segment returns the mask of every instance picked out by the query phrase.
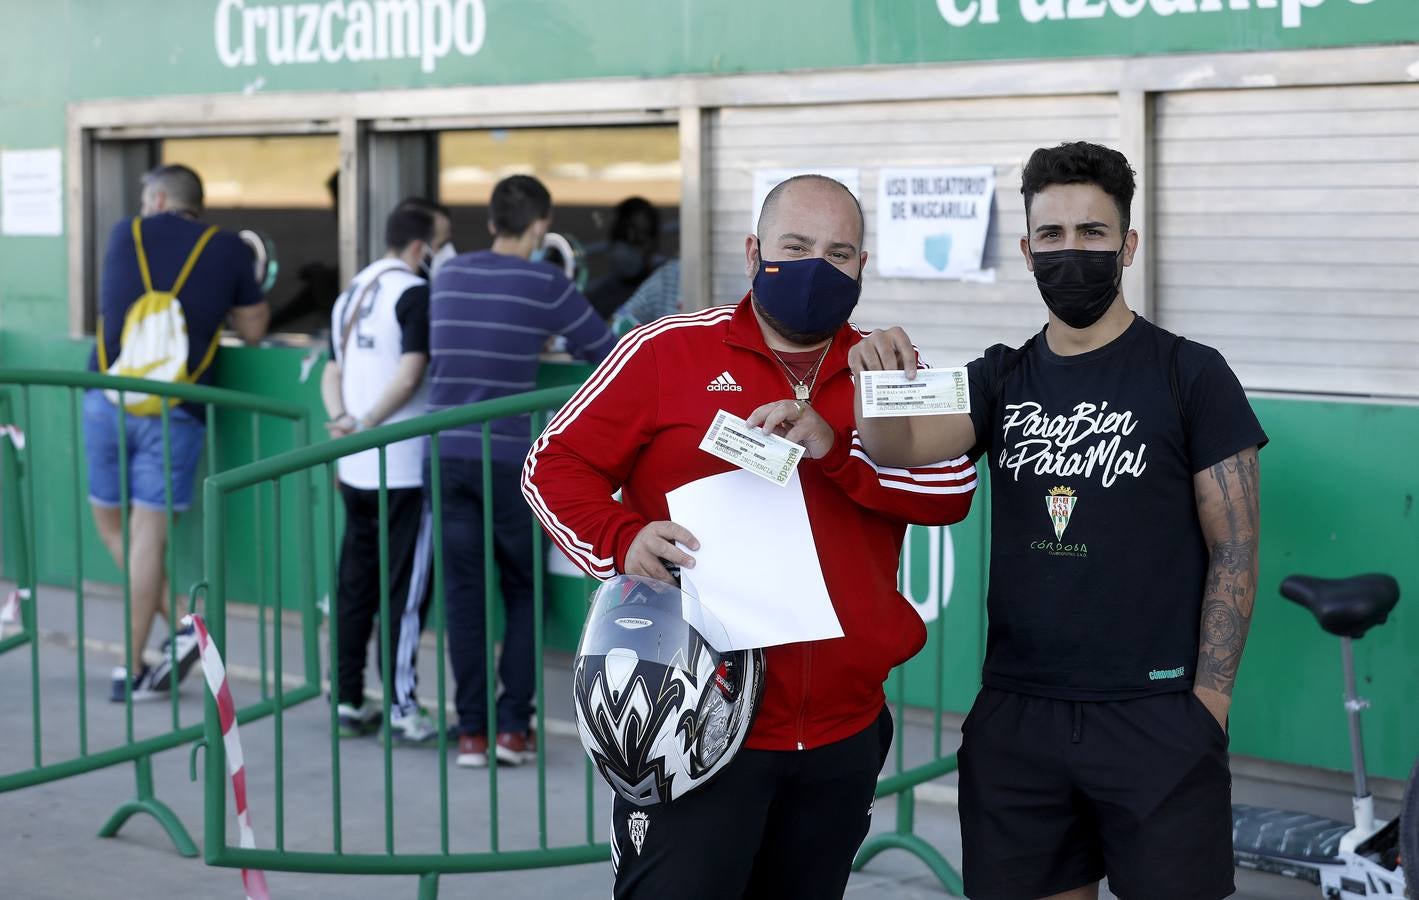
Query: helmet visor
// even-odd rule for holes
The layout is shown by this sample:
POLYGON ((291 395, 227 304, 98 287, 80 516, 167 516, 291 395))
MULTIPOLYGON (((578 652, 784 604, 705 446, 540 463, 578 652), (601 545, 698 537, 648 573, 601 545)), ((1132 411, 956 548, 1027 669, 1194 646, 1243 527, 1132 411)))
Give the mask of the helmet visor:
POLYGON ((727 644, 727 632, 714 615, 702 606, 692 587, 680 588, 643 576, 621 575, 604 582, 594 594, 577 653, 581 656, 603 656, 612 651, 632 651, 639 660, 686 668, 696 642, 703 642, 718 654, 727 644))

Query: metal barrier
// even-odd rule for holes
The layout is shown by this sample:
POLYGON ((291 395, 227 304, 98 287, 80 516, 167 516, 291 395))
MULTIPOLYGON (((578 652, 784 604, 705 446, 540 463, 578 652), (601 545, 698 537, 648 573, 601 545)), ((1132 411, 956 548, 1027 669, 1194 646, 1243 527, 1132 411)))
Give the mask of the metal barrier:
MULTIPOLYGON (((944 752, 943 740, 945 632, 945 615, 939 615, 927 626, 931 632, 927 647, 934 655, 931 752, 926 760, 909 767, 906 763, 906 741, 901 739, 907 718, 907 695, 908 675, 906 665, 895 669, 889 678, 890 689, 895 696, 897 735, 893 748, 894 774, 879 779, 875 794, 878 799, 895 796, 897 805, 894 831, 869 836, 860 849, 852 867, 854 871, 860 871, 876 856, 889 849, 902 849, 916 856, 926 864, 946 891, 955 896, 964 896, 963 880, 939 850, 915 834, 916 787, 956 771, 958 764, 956 754, 944 752)), ((902 572, 901 578, 909 577, 909 573, 902 572)))
MULTIPOLYGON (((397 768, 390 727, 378 738, 378 759, 339 738, 335 690, 323 720, 329 731, 329 762, 312 766, 307 745, 302 749, 308 777, 300 783, 300 848, 288 847, 288 810, 295 808, 286 796, 290 702, 281 702, 280 650, 273 679, 277 692, 269 757, 246 746, 242 752, 248 789, 265 765, 273 779, 271 807, 255 804, 257 818, 274 822, 272 839, 259 849, 228 845, 228 775, 221 719, 216 703, 208 698, 206 720, 205 859, 214 866, 308 873, 419 876, 421 900, 436 898, 440 875, 563 866, 610 860, 610 846, 595 835, 605 824, 595 807, 610 796, 577 746, 575 754, 581 761, 577 788, 549 794, 544 641, 544 537, 534 528, 534 640, 536 760, 536 834, 527 847, 503 848, 498 761, 490 746, 485 790, 475 795, 480 809, 486 807, 487 849, 454 848, 450 836, 449 732, 446 657, 447 629, 440 432, 481 425, 483 497, 492 497, 491 428, 492 421, 531 413, 530 437, 540 434, 547 414, 571 398, 576 385, 511 396, 384 426, 223 472, 205 481, 206 605, 213 643, 225 657, 228 650, 226 532, 224 511, 238 492, 265 489, 279 499, 282 479, 316 470, 327 483, 335 481, 337 459, 363 451, 379 451, 379 632, 382 685, 392 683, 388 623, 391 594, 386 447, 392 443, 428 437, 428 495, 434 530, 431 627, 435 649, 436 762, 407 747, 397 768), (437 799, 422 807, 396 801, 395 783, 419 774, 437 782, 437 799), (310 797, 329 795, 328 834, 324 812, 312 826, 310 797), (557 841, 549 828, 549 818, 565 835, 574 827, 576 836, 557 841), (359 790, 352 799, 343 783, 349 769, 359 790), (361 842, 378 846, 355 851, 346 845, 361 842), (367 827, 346 828, 349 815, 367 827), (421 825, 426 846, 417 847, 421 825), (317 841, 328 850, 310 849, 317 841)), ((932 749, 924 763, 906 766, 905 740, 897 741, 895 773, 879 782, 877 797, 897 796, 897 830, 873 838, 862 849, 857 868, 887 848, 903 848, 922 858, 950 892, 960 893, 960 878, 935 848, 913 834, 915 786, 955 770, 955 756, 942 752, 942 626, 936 618, 936 695, 932 749)), ((484 544, 481 548, 485 572, 485 659, 488 689, 486 734, 496 735, 494 621, 496 617, 492 503, 482 503, 484 544)), ((336 510, 329 493, 323 503, 329 584, 336 584, 336 510)), ((905 721, 906 671, 893 674, 898 721, 905 721)), ((338 627, 328 628, 326 651, 332 670, 338 655, 338 627)), ((279 585, 283 563, 308 567, 308 559, 276 558, 273 578, 279 585)), ((380 714, 389 723, 392 691, 382 689, 380 714)), ((273 534, 265 536, 276 550, 282 546, 279 517, 273 534)), ((295 728, 311 726, 310 718, 295 717, 295 728)))
MULTIPOLYGON (((381 740, 383 853, 346 852, 341 750, 336 702, 330 701, 330 851, 320 852, 287 849, 285 779, 286 754, 285 710, 295 704, 282 697, 279 647, 274 655, 277 698, 273 723, 274 849, 246 849, 227 845, 227 778, 220 717, 215 701, 207 700, 205 833, 206 861, 211 865, 280 871, 420 876, 420 897, 436 898, 439 874, 571 865, 609 859, 609 844, 595 841, 595 793, 589 760, 584 764, 585 836, 556 847, 549 835, 543 657, 545 570, 541 533, 534 532, 534 640, 537 752, 537 845, 534 849, 500 850, 499 764, 491 746, 487 757, 489 848, 483 852, 451 851, 448 764, 447 680, 444 663, 448 616, 445 602, 440 432, 531 413, 531 433, 540 433, 547 413, 568 401, 577 385, 522 394, 407 420, 236 468, 207 479, 204 487, 208 625, 217 650, 226 655, 228 633, 225 510, 235 492, 266 487, 279 499, 281 479, 323 467, 326 482, 334 482, 338 458, 366 450, 378 450, 380 480, 379 631, 383 685, 391 684, 389 629, 390 601, 387 464, 385 449, 390 443, 429 437, 431 515, 434 527, 432 620, 437 657, 436 704, 438 763, 438 850, 404 854, 396 851, 394 769, 391 732, 385 727, 381 740)), ((488 735, 496 735, 494 634, 495 598, 492 503, 483 503, 485 586, 485 664, 488 669, 488 735)), ((336 584, 335 509, 330 493, 324 503, 330 583, 336 584)), ((482 485, 485 498, 492 489, 491 429, 482 428, 482 485)), ((328 660, 338 659, 338 627, 328 628, 328 660)), ((381 713, 387 724, 391 709, 391 691, 382 691, 381 713)), ((281 546, 279 517, 270 542, 275 549, 281 546)), ((272 559, 278 584, 283 558, 272 559)), ((249 769, 253 754, 244 750, 249 769)))
MULTIPOLYGON (((0 546, 18 547, 13 564, 17 589, 8 597, 0 597, 0 654, 26 645, 35 639, 32 567, 30 547, 25 528, 26 515, 22 496, 6 497, 0 493, 4 540, 0 546), (18 631, 5 636, 5 626, 10 620, 18 621, 18 631)), ((0 491, 17 491, 21 481, 20 446, 24 439, 24 430, 14 423, 12 405, 8 394, 0 392, 0 444, 0 491)))
MULTIPOLYGON (((112 837, 133 814, 146 813, 158 820, 182 856, 197 856, 196 846, 175 814, 154 796, 150 755, 200 739, 202 723, 183 724, 179 692, 171 691, 170 722, 143 720, 155 732, 139 738, 135 730, 131 675, 136 669, 131 647, 130 494, 124 401, 129 393, 149 394, 206 405, 206 468, 216 471, 217 412, 250 415, 254 458, 261 455, 261 420, 266 416, 290 422, 297 445, 309 443, 309 411, 295 403, 204 386, 165 383, 89 372, 0 368, 0 420, 17 424, 25 437, 23 451, 0 451, 0 471, 12 496, 0 498, 6 507, 5 536, 7 543, 18 541, 16 573, 22 592, 23 631, 4 640, 1 650, 28 645, 32 738, 32 766, 0 774, 0 793, 32 786, 128 762, 136 764, 137 797, 116 810, 100 830, 100 836, 112 837), (117 391, 116 415, 118 436, 123 600, 122 656, 130 678, 125 686, 121 735, 114 746, 95 750, 90 725, 115 731, 112 723, 89 715, 87 657, 92 640, 86 628, 84 520, 88 517, 80 422, 84 392, 91 390, 117 391), (72 624, 77 663, 74 677, 77 724, 72 736, 76 751, 65 755, 45 750, 45 698, 41 686, 42 647, 54 646, 39 629, 41 515, 72 516, 73 530, 64 529, 72 550, 74 606, 72 624), (36 505, 36 482, 44 476, 48 494, 41 505, 36 505), (37 401, 51 400, 40 388, 57 388, 59 397, 36 412, 37 401), (71 497, 53 496, 53 487, 65 482, 73 486, 71 497), (19 413, 16 422, 5 409, 19 413)), ((172 413, 165 402, 160 414, 164 458, 167 592, 165 611, 170 623, 179 622, 177 555, 172 480, 172 413)), ((264 700, 240 711, 243 722, 270 713, 279 701, 264 700)), ((318 668, 311 664, 302 697, 318 695, 318 668)), ((309 632, 314 639, 315 626, 312 606, 309 632)), ((170 642, 172 664, 176 666, 176 647, 170 642)), ((49 607, 46 616, 61 612, 57 607, 49 607)), ((258 597, 262 618, 267 605, 258 597)))

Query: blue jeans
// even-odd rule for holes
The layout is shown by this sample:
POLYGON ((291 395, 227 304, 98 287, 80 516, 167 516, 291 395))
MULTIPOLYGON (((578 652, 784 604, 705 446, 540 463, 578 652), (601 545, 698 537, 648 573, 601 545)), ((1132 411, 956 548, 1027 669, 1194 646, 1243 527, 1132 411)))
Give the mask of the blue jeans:
MULTIPOLYGON (((89 499, 94 505, 112 508, 120 506, 121 496, 118 410, 100 390, 89 390, 84 397, 84 430, 89 472, 89 499)), ((164 470, 164 443, 161 416, 143 417, 127 414, 125 418, 128 489, 128 499, 131 504, 161 511, 166 508, 166 480, 164 470)), ((186 511, 191 503, 196 473, 202 456, 205 425, 181 408, 173 408, 169 414, 169 441, 170 445, 173 511, 186 511)))
MULTIPOLYGON (((484 569, 484 501, 491 498, 493 510, 493 546, 505 612, 503 647, 497 670, 503 689, 497 701, 497 728, 499 732, 524 732, 528 729, 534 706, 535 676, 534 643, 533 542, 542 538, 534 529, 531 511, 520 491, 520 465, 492 462, 492 498, 483 497, 481 459, 443 457, 440 468, 442 503, 442 543, 445 578, 448 647, 455 680, 455 701, 461 734, 487 734, 488 662, 485 657, 486 623, 485 594, 487 574, 484 569)), ((426 494, 430 485, 428 458, 423 473, 426 494)))

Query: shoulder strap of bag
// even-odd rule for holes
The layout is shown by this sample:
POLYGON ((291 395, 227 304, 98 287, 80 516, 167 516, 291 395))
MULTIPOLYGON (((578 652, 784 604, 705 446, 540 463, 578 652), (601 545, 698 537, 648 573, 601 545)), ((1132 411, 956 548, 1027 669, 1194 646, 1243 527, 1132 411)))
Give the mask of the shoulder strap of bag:
MULTIPOLYGON (((175 295, 179 294, 197 260, 208 243, 218 230, 217 226, 209 226, 200 237, 189 254, 173 286, 169 292, 175 295)), ((141 217, 135 217, 132 222, 132 233, 134 238, 137 260, 145 293, 149 293, 154 291, 150 270, 142 238, 141 217)))
POLYGON ((201 254, 208 243, 218 230, 216 226, 209 226, 199 238, 189 255, 170 292, 175 295, 180 294, 182 288, 201 254))
POLYGON ((374 289, 381 278, 394 269, 386 268, 378 273, 368 281, 357 298, 352 295, 352 299, 346 310, 346 317, 342 332, 340 347, 340 355, 342 362, 347 354, 348 342, 358 321, 375 298, 374 289))
POLYGON ((132 233, 135 243, 136 255, 145 294, 153 291, 151 276, 142 240, 141 217, 135 217, 132 221, 132 233))

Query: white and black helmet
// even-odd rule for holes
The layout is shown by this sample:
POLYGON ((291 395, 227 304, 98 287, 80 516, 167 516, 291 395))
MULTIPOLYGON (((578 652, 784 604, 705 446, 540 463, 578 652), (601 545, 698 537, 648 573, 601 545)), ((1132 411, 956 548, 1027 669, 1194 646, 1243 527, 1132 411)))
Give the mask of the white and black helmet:
POLYGON ((763 655, 761 650, 720 651, 727 644, 724 630, 687 587, 686 591, 650 578, 622 575, 603 583, 595 592, 573 666, 574 711, 582 744, 600 773, 620 797, 640 807, 673 800, 709 782, 737 753, 750 729, 763 692, 763 655))

